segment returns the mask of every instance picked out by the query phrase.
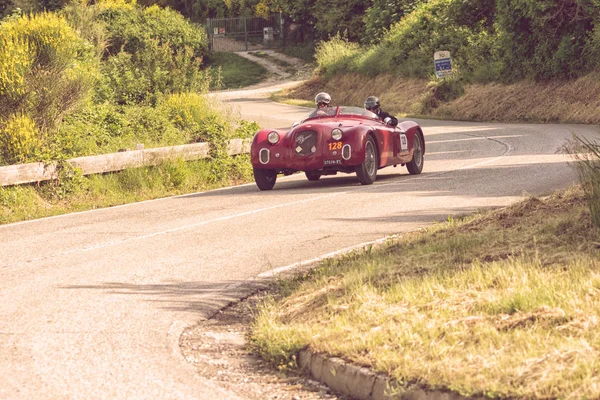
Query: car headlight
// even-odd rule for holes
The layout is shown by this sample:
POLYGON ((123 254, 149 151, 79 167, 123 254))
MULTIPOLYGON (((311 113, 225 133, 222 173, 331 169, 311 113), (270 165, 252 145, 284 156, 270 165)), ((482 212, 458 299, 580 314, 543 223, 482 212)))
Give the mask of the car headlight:
POLYGON ((342 138, 343 134, 342 130, 338 128, 336 128, 332 130, 331 134, 333 139, 335 140, 339 140, 342 138))
POLYGON ((276 144, 280 139, 279 133, 273 131, 269 133, 267 138, 270 144, 276 144))

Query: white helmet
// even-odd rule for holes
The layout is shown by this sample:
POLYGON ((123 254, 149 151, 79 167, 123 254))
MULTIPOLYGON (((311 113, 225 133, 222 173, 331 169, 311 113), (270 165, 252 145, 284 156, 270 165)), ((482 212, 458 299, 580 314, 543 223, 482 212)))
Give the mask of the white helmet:
POLYGON ((329 106, 331 102, 331 97, 328 93, 322 92, 320 93, 318 93, 315 98, 315 102, 319 107, 322 103, 325 106, 329 106))

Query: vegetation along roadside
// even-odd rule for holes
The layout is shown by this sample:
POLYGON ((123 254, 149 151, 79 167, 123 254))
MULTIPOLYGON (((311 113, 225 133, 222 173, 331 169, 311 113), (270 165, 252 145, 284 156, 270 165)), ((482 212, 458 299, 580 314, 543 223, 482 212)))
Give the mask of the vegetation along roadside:
POLYGON ((390 242, 382 248, 327 261, 303 277, 280 283, 278 293, 259 309, 250 337, 253 348, 281 369, 296 367, 297 353, 303 349, 341 358, 392 377, 399 383, 399 390, 416 387, 437 390, 449 390, 466 396, 481 395, 494 398, 596 398, 600 396, 597 383, 600 373, 597 360, 600 347, 598 324, 600 316, 600 232, 594 225, 581 188, 575 188, 544 198, 531 198, 507 208, 448 221, 390 242))
MULTIPOLYGON (((288 99, 312 100, 314 93, 324 90, 331 94, 335 104, 362 105, 368 95, 377 95, 388 110, 401 115, 446 119, 478 121, 529 122, 600 123, 599 108, 598 59, 600 52, 600 8, 596 2, 584 0, 563 1, 551 0, 490 0, 482 1, 458 0, 382 1, 374 0, 362 16, 364 28, 352 33, 358 40, 340 30, 327 32, 334 37, 317 43, 315 55, 317 77, 303 88, 277 95, 288 99), (441 50, 447 50, 452 56, 453 76, 439 80, 434 74, 433 54, 441 50)), ((326 19, 325 15, 317 15, 317 20, 326 19)))
POLYGON ((279 282, 277 289, 259 308, 249 336, 252 348, 281 369, 297 367, 298 353, 304 349, 345 360, 389 376, 397 382, 398 394, 407 389, 451 391, 466 396, 482 396, 493 398, 598 398, 600 336, 600 144, 576 137, 569 146, 582 184, 543 198, 531 197, 508 207, 457 218, 390 240, 381 247, 326 260, 305 275, 279 282))
POLYGON ((230 87, 254 83, 264 76, 264 68, 233 55, 208 57, 207 37, 202 27, 191 22, 172 9, 155 6, 144 7, 130 0, 103 0, 95 2, 62 2, 51 7, 44 4, 28 13, 15 6, 3 11, 7 14, 0 21, 0 159, 0 166, 40 161, 58 163, 61 173, 56 182, 0 188, 0 223, 5 223, 197 191, 244 182, 252 177, 247 156, 231 157, 222 148, 230 138, 249 138, 259 129, 255 123, 242 120, 225 105, 203 96, 213 86, 230 87), (65 162, 68 158, 108 153, 134 148, 141 142, 146 148, 176 145, 207 141, 211 147, 211 159, 186 163, 176 161, 155 167, 95 176, 84 177, 65 162))

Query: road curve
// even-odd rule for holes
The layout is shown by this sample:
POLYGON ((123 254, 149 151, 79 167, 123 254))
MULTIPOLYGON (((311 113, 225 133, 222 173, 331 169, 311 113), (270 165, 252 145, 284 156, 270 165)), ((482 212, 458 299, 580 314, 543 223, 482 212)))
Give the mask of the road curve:
MULTIPOLYGON (((553 125, 521 125, 420 121, 424 128, 427 150, 423 175, 411 176, 402 167, 382 169, 374 186, 360 186, 354 175, 338 175, 310 183, 300 174, 278 180, 273 192, 259 192, 254 184, 2 226, 0 232, 0 397, 4 399, 126 399, 227 399, 236 397, 197 376, 192 366, 184 361, 178 350, 179 333, 187 326, 205 318, 242 293, 248 281, 267 271, 389 235, 413 230, 452 215, 509 204, 529 194, 538 195, 575 183, 576 175, 568 165, 569 158, 557 151, 573 133, 589 136, 597 135, 597 127, 553 125)), ((230 99, 245 116, 283 126, 303 117, 308 110, 268 102, 262 93, 247 92, 230 99)))

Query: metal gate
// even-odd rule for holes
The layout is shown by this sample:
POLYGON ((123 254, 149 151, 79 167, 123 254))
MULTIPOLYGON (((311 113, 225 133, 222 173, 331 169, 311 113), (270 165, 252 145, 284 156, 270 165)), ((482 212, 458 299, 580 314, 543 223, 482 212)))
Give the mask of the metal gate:
POLYGON ((228 52, 256 50, 281 47, 283 42, 283 19, 281 15, 277 14, 265 19, 261 17, 248 17, 213 19, 207 19, 206 27, 209 40, 209 45, 212 51, 228 52))

